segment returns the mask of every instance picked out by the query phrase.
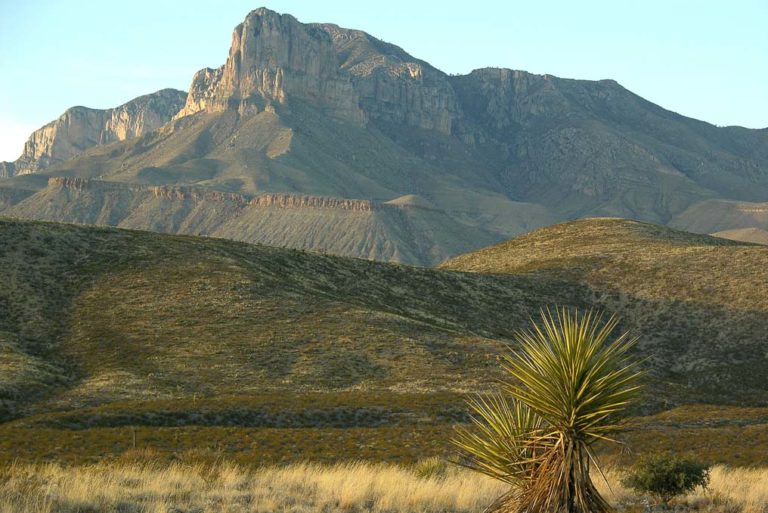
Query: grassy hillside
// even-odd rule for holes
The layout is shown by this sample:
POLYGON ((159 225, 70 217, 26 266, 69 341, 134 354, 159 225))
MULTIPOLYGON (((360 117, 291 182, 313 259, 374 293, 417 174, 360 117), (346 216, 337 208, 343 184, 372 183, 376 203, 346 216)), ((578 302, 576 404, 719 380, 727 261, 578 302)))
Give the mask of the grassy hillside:
POLYGON ((66 407, 125 399, 163 398, 273 390, 335 390, 353 387, 388 389, 471 389, 478 379, 489 381, 484 370, 504 339, 542 304, 558 301, 576 301, 544 287, 531 294, 532 284, 525 280, 502 280, 202 238, 166 236, 140 232, 5 220, 0 223, 0 268, 3 278, 1 318, 4 347, 11 365, 3 386, 5 398, 31 411, 55 405, 66 407))
MULTIPOLYGON (((604 310, 621 313, 625 327, 641 335, 640 349, 647 353, 654 368, 666 367, 667 376, 692 390, 728 395, 733 386, 762 388, 765 381, 766 351, 765 326, 768 309, 768 248, 678 231, 654 225, 618 219, 594 219, 561 224, 546 228, 490 248, 456 258, 444 264, 442 268, 550 281, 561 280, 589 291, 590 303, 604 310)), ((740 391, 740 400, 748 400, 740 391)))
MULTIPOLYGON (((768 248, 682 233, 650 225, 614 220, 591 220, 548 228, 497 247, 450 262, 451 269, 426 269, 211 239, 0 219, 0 395, 5 423, 0 425, 1 459, 87 461, 132 450, 134 432, 140 447, 152 447, 168 457, 195 450, 213 459, 226 452, 237 461, 253 461, 254 451, 265 461, 287 461, 308 457, 325 461, 342 457, 406 461, 446 451, 452 423, 465 421, 464 394, 493 387, 498 376, 497 354, 542 306, 560 304, 582 308, 596 305, 626 317, 624 325, 642 336, 640 350, 652 375, 641 414, 685 403, 719 403, 721 409, 684 410, 668 424, 646 416, 628 436, 647 445, 690 450, 691 433, 710 437, 714 458, 737 430, 750 431, 758 448, 768 415, 763 408, 738 409, 740 402, 760 407, 765 401, 765 277, 768 248)), ((747 449, 734 462, 760 462, 760 453, 747 449)))

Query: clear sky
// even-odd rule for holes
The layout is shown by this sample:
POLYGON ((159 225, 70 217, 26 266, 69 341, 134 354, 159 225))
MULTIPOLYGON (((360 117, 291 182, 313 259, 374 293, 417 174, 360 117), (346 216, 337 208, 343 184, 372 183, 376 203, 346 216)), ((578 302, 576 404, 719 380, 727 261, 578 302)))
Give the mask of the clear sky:
POLYGON ((768 0, 651 0, 473 1, 457 2, 426 0, 349 1, 272 0, 267 3, 237 0, 135 0, 120 2, 105 0, 0 0, 0 160, 16 160, 29 133, 62 113, 66 108, 77 105, 101 108, 116 106, 138 96, 166 87, 187 89, 194 72, 203 67, 217 67, 225 62, 232 30, 250 10, 263 6, 295 15, 302 22, 331 22, 369 32, 450 73, 466 73, 478 67, 497 66, 580 79, 612 78, 636 93, 668 109, 719 125, 739 125, 754 128, 768 128, 768 0))

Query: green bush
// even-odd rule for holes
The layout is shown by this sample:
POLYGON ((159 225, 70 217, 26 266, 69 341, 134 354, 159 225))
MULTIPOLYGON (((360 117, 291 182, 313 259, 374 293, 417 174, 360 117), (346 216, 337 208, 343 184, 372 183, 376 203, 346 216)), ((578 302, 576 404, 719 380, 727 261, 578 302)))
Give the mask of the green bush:
POLYGON ((710 470, 709 465, 694 460, 665 455, 652 455, 638 461, 631 471, 622 481, 624 485, 642 493, 648 493, 658 500, 665 504, 678 495, 689 492, 699 486, 706 488, 709 482, 710 470))

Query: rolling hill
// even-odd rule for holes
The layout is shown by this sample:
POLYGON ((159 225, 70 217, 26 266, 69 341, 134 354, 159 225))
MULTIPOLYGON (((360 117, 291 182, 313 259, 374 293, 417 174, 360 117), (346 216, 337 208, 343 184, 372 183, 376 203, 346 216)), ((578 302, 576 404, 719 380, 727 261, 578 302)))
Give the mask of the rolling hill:
MULTIPOLYGON (((706 233, 759 226, 751 216, 733 215, 715 228, 711 202, 758 203, 768 201, 768 131, 715 126, 670 112, 639 97, 612 80, 575 80, 488 67, 452 77, 397 47, 360 31, 329 24, 305 23, 263 8, 252 11, 234 31, 229 55, 222 67, 196 72, 188 93, 164 92, 173 99, 162 104, 167 123, 113 137, 102 120, 81 127, 76 141, 65 130, 44 156, 29 151, 24 166, 45 179, 21 184, 16 176, 0 179, 0 213, 34 219, 100 224, 184 234, 198 234, 419 265, 435 265, 450 257, 563 220, 593 216, 622 216, 706 233), (241 204, 278 194, 292 197, 291 205, 304 204, 301 212, 234 208, 218 201, 222 193, 238 195, 241 204), (347 202, 387 205, 375 214, 359 217, 338 206, 347 202), (186 191, 153 196, 154 187, 199 191, 192 206, 186 191), (420 197, 414 204, 399 198, 420 197)), ((131 110, 119 109, 123 126, 134 127, 139 119, 131 110)), ((8 163, 0 174, 12 175, 20 165, 8 163)), ((29 148, 37 148, 35 141, 51 130, 32 136, 29 148)))
POLYGON ((764 430, 766 387, 766 296, 768 248, 617 219, 589 219, 546 228, 497 246, 451 260, 440 269, 428 269, 206 238, 5 219, 0 220, 0 397, 5 423, 0 424, 0 452, 9 458, 88 461, 130 449, 131 429, 138 430, 140 440, 169 454, 198 447, 208 449, 212 458, 222 449, 246 459, 257 446, 267 459, 290 459, 298 454, 325 459, 336 453, 375 459, 409 459, 445 450, 452 423, 467 419, 462 400, 466 393, 491 389, 499 375, 498 354, 541 308, 557 304, 582 308, 597 307, 623 316, 622 327, 641 335, 638 351, 651 375, 640 414, 679 408, 641 421, 630 437, 662 436, 650 444, 679 443, 680 428, 717 440, 728 438, 734 429, 764 430))
POLYGON ((745 228, 721 231, 711 234, 715 236, 728 239, 759 244, 768 245, 768 231, 758 228, 745 228))

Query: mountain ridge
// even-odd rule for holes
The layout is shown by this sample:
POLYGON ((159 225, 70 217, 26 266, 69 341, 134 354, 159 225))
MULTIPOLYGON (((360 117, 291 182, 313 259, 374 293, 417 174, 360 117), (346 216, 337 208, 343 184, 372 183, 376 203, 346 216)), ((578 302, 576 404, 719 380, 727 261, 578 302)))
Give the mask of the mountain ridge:
POLYGON ((137 137, 150 132, 167 123, 178 110, 186 97, 186 93, 173 89, 166 88, 153 93, 137 97, 117 107, 105 109, 97 109, 81 106, 70 107, 58 118, 32 133, 25 144, 22 154, 15 162, 0 162, 0 177, 8 177, 36 172, 69 159, 92 147, 137 137))
MULTIPOLYGON (((301 23, 295 17, 261 8, 253 11, 234 30, 229 55, 224 65, 196 72, 184 105, 165 126, 136 138, 90 149, 39 173, 134 184, 207 187, 215 191, 248 194, 279 193, 386 202, 415 195, 446 215, 422 225, 426 233, 439 232, 437 247, 425 254, 405 239, 391 240, 397 251, 379 252, 361 248, 359 256, 388 259, 411 254, 404 262, 429 265, 473 248, 454 236, 475 230, 484 235, 475 242, 474 248, 559 221, 590 216, 620 216, 707 232, 756 227, 753 219, 733 217, 733 225, 681 224, 680 218, 714 200, 758 203, 768 201, 768 130, 718 127, 673 113, 640 97, 611 80, 583 81, 498 68, 480 68, 466 75, 449 76, 398 47, 357 30, 319 23, 301 23)), ((46 211, 51 191, 7 193, 0 206, 7 215, 46 211)), ((104 219, 134 217, 150 220, 164 217, 164 205, 128 212, 118 203, 104 219)), ((50 220, 75 221, 93 207, 72 197, 71 215, 50 220)), ((298 230, 285 242, 289 247, 307 248, 307 231, 298 230)), ((289 225, 272 220, 261 227, 272 236, 289 225)), ((362 242, 367 236, 361 224, 353 236, 362 242)), ((7 179, 0 181, 0 189, 15 187, 7 179)), ((328 251, 339 251, 331 242, 328 251)), ((144 204, 135 198, 127 203, 144 204)))

